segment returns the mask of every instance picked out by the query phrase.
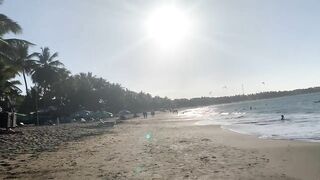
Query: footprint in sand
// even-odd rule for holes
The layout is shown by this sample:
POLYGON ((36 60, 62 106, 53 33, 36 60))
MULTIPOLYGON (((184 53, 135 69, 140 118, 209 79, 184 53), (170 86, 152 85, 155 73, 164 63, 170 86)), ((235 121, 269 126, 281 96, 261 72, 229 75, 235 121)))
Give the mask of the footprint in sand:
POLYGON ((180 140, 179 143, 187 143, 189 141, 185 140, 180 140))
POLYGON ((10 166, 10 164, 5 162, 1 162, 0 165, 6 167, 10 166))
POLYGON ((200 157, 200 159, 201 161, 206 163, 210 161, 209 160, 208 156, 204 156, 200 157))
POLYGON ((203 138, 203 139, 200 140, 206 142, 212 141, 211 140, 207 138, 203 138))

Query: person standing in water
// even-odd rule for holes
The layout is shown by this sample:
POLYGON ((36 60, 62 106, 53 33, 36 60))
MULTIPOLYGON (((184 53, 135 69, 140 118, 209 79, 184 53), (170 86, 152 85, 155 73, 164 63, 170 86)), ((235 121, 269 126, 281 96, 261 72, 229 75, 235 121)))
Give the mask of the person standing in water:
POLYGON ((281 115, 281 120, 285 120, 285 119, 284 115, 281 115))

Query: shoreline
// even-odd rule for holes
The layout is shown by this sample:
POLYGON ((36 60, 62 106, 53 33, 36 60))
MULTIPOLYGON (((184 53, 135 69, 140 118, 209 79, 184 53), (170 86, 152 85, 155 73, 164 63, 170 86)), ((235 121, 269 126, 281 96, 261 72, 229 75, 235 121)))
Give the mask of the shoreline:
POLYGON ((303 139, 290 139, 280 138, 282 137, 278 138, 264 137, 258 136, 260 135, 251 134, 243 132, 240 132, 229 128, 223 127, 225 125, 218 125, 216 126, 220 126, 221 129, 228 130, 228 131, 242 135, 254 136, 255 137, 258 139, 265 140, 276 140, 274 141, 280 140, 287 141, 292 142, 290 141, 298 142, 315 143, 319 143, 320 146, 320 140, 303 139))
POLYGON ((217 125, 197 126, 193 124, 197 119, 186 119, 173 114, 161 113, 152 118, 145 119, 141 118, 126 120, 110 129, 107 133, 78 141, 60 145, 56 152, 43 152, 37 157, 23 162, 28 155, 20 155, 16 161, 11 161, 14 168, 10 169, 6 174, 0 172, 0 178, 35 179, 77 179, 81 178, 92 179, 266 179, 297 179, 318 180, 320 176, 320 145, 316 143, 281 140, 260 139, 254 136, 241 134, 224 129, 217 125))

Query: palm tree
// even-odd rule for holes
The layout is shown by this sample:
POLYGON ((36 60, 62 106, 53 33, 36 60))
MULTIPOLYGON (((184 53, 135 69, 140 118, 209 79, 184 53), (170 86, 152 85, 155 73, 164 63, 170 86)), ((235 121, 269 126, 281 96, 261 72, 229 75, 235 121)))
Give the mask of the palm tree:
POLYGON ((53 83, 58 81, 59 79, 59 73, 60 69, 64 66, 60 61, 55 59, 58 57, 58 53, 56 52, 51 55, 50 50, 48 47, 43 47, 45 48, 41 48, 41 53, 37 53, 34 55, 38 58, 35 62, 35 68, 32 70, 31 75, 33 82, 39 86, 44 92, 48 91, 53 84, 53 83))
POLYGON ((6 16, 2 14, 0 14, 0 61, 6 62, 6 64, 12 66, 14 71, 14 68, 17 72, 18 74, 20 71, 23 75, 26 88, 26 93, 28 94, 27 84, 25 74, 30 72, 31 64, 30 58, 34 55, 28 55, 28 47, 32 44, 28 42, 23 40, 17 39, 3 39, 2 36, 7 33, 11 32, 16 34, 21 32, 22 30, 20 26, 15 22, 10 19, 6 16))
MULTIPOLYGON (((61 78, 60 79, 61 75, 65 73, 61 73, 64 69, 63 65, 60 61, 55 59, 58 57, 58 53, 56 52, 51 55, 50 50, 48 47, 43 47, 45 48, 41 48, 41 53, 36 53, 35 55, 37 59, 35 62, 35 65, 31 72, 31 76, 32 80, 35 84, 36 94, 35 100, 37 116, 37 124, 39 124, 38 109, 38 104, 39 96, 37 95, 42 95, 42 97, 46 97, 50 96, 48 92, 52 89, 53 85, 58 83, 61 78)), ((44 98, 43 100, 44 102, 46 98, 44 98)))
POLYGON ((35 53, 29 54, 28 51, 29 45, 27 44, 19 44, 18 46, 13 48, 14 49, 13 53, 11 57, 10 65, 11 65, 16 69, 18 73, 23 75, 24 82, 27 96, 28 94, 28 87, 26 79, 26 75, 30 75, 34 67, 35 69, 35 60, 31 59, 35 57, 36 57, 37 53, 35 53))

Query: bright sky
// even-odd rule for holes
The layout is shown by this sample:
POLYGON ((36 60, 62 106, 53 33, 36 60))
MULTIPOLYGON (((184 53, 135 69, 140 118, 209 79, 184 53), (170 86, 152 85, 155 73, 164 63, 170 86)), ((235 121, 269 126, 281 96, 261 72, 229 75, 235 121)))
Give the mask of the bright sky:
POLYGON ((154 95, 167 96, 171 98, 232 95, 242 93, 242 83, 246 94, 270 90, 286 90, 316 86, 320 85, 320 49, 320 26, 319 22, 320 12, 320 2, 316 0, 222 0, 172 1, 140 0, 134 1, 122 0, 5 0, 0 10, 11 18, 17 21, 23 28, 23 34, 17 37, 29 40, 38 45, 35 50, 47 45, 53 51, 60 52, 60 59, 72 73, 91 72, 106 79, 111 82, 116 82, 132 90, 148 92, 154 95))

